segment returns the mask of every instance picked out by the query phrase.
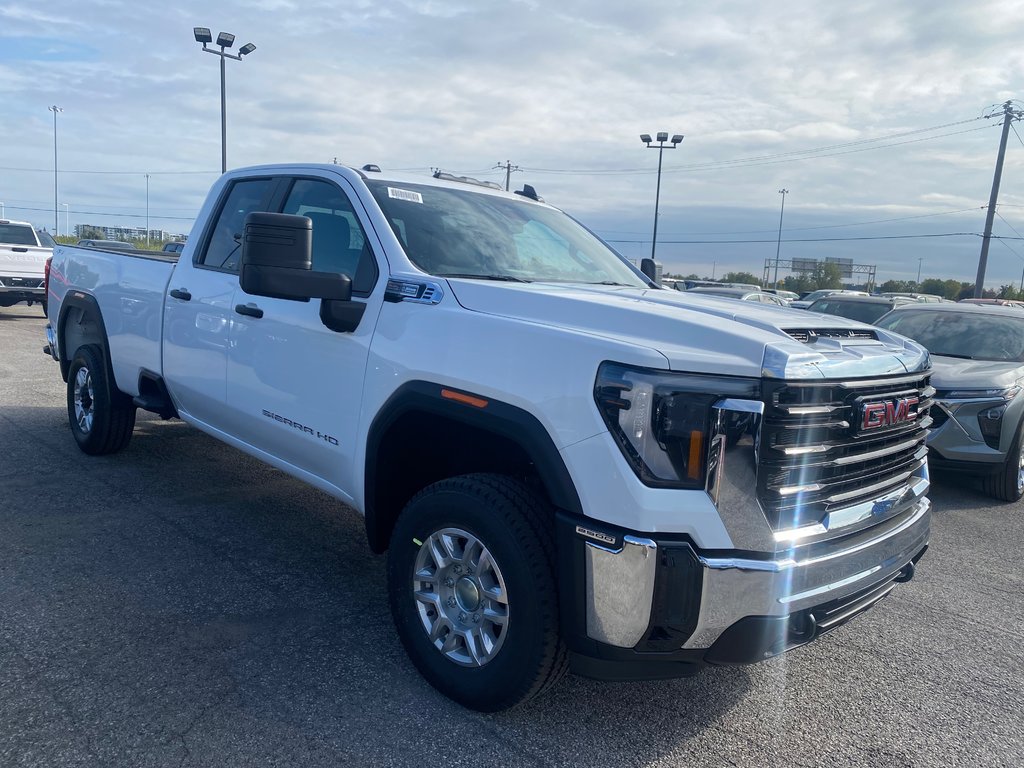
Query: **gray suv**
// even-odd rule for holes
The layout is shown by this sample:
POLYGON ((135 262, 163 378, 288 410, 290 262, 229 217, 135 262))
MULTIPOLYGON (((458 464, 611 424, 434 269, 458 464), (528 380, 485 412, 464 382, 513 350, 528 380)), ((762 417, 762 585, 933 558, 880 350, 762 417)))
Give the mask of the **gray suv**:
POLYGON ((998 499, 1015 502, 1024 497, 1024 441, 1022 437, 1024 410, 1024 310, 1006 307, 953 304, 913 304, 897 308, 877 321, 876 326, 910 337, 925 346, 932 355, 933 371, 931 384, 936 390, 931 414, 933 421, 928 437, 929 460, 932 470, 959 471, 982 475, 985 491, 998 499))

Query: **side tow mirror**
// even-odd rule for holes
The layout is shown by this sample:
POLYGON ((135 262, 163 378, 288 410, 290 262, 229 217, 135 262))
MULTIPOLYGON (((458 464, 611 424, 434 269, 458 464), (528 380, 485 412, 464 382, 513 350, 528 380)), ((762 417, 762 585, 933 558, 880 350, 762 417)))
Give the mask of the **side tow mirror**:
POLYGON ((641 272, 656 284, 660 286, 662 283, 662 265, 651 258, 643 258, 641 261, 641 272))
POLYGON ((351 300, 351 279, 341 274, 312 271, 312 222, 308 217, 266 212, 252 212, 245 217, 240 266, 240 286, 249 295, 304 301, 315 298, 347 301, 351 300))

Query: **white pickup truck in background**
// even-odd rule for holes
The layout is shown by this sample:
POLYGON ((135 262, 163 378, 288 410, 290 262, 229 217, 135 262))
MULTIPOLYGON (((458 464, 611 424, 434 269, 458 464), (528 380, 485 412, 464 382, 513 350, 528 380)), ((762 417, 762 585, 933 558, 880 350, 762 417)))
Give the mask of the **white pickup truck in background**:
POLYGON ((44 287, 45 265, 52 252, 52 248, 43 246, 32 224, 26 222, 0 219, 0 306, 8 307, 23 301, 29 304, 40 303, 46 312, 46 299, 44 287))
POLYGON ((397 632, 416 667, 440 691, 469 707, 489 711, 514 706, 554 684, 565 670, 616 680, 692 675, 704 665, 750 663, 804 644, 876 604, 913 573, 928 544, 930 515, 925 439, 931 398, 929 353, 903 337, 841 318, 661 289, 576 221, 540 200, 530 186, 512 194, 458 181, 385 174, 377 166, 287 165, 232 170, 214 185, 181 255, 58 246, 49 273, 48 350, 66 380, 70 431, 85 453, 106 455, 126 447, 139 408, 182 420, 330 494, 363 514, 370 547, 388 554, 388 590, 397 632))

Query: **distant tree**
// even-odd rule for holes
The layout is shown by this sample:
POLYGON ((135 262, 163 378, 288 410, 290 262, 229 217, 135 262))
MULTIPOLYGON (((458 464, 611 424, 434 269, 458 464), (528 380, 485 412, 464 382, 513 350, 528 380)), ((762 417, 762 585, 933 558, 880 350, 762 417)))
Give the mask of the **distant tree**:
POLYGON ((936 278, 932 278, 922 281, 918 290, 922 293, 938 295, 944 297, 946 292, 946 281, 936 278))
POLYGON ((757 285, 761 285, 761 278, 756 276, 751 273, 743 271, 737 272, 727 272, 722 276, 721 281, 728 283, 743 283, 757 285))
POLYGON ((952 279, 944 280, 944 290, 942 295, 947 299, 956 300, 964 289, 970 289, 973 293, 973 284, 952 279))
POLYGON ((916 291, 917 285, 914 281, 889 280, 880 285, 880 291, 884 293, 907 293, 916 291))
POLYGON ((839 265, 831 262, 818 261, 811 273, 811 278, 815 285, 813 290, 822 289, 839 289, 843 288, 842 275, 839 265))
POLYGON ((997 294, 997 298, 1013 300, 1019 300, 1022 294, 1016 286, 1012 284, 1008 284, 1000 287, 1000 288, 997 294))
POLYGON ((783 281, 783 289, 802 294, 807 293, 815 289, 815 285, 811 278, 805 274, 787 276, 783 281))

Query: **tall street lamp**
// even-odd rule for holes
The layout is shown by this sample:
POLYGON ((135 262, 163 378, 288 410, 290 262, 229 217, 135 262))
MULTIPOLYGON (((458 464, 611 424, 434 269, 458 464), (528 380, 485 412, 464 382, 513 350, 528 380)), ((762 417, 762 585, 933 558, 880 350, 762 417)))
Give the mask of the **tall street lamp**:
POLYGON ((658 150, 659 154, 657 179, 655 213, 652 240, 651 260, 655 258, 656 243, 657 235, 658 213, 660 198, 660 183, 662 168, 662 157, 664 148, 675 149, 685 137, 682 135, 672 135, 670 146, 664 143, 669 140, 668 132, 660 132, 656 134, 657 145, 653 145, 651 136, 648 134, 642 134, 639 139, 649 148, 658 150))
POLYGON ((207 47, 209 43, 213 42, 210 28, 194 27, 194 33, 195 40, 203 45, 203 50, 220 57, 221 114, 222 168, 222 173, 226 172, 226 96, 225 73, 225 59, 231 59, 241 61, 243 57, 255 50, 256 46, 252 43, 248 43, 240 48, 237 55, 226 53, 234 44, 235 35, 229 33, 219 32, 215 45, 220 47, 220 51, 207 47))
POLYGON ((777 250, 775 264, 774 282, 773 287, 777 289, 778 287, 778 273, 781 243, 781 237, 784 211, 785 197, 790 191, 787 189, 781 189, 777 192, 782 195, 782 204, 780 212, 780 217, 777 244, 777 250))
POLYGON ((48 111, 53 111, 54 135, 54 231, 59 233, 58 206, 58 165, 57 142, 57 113, 64 110, 56 105, 48 106, 48 111))

